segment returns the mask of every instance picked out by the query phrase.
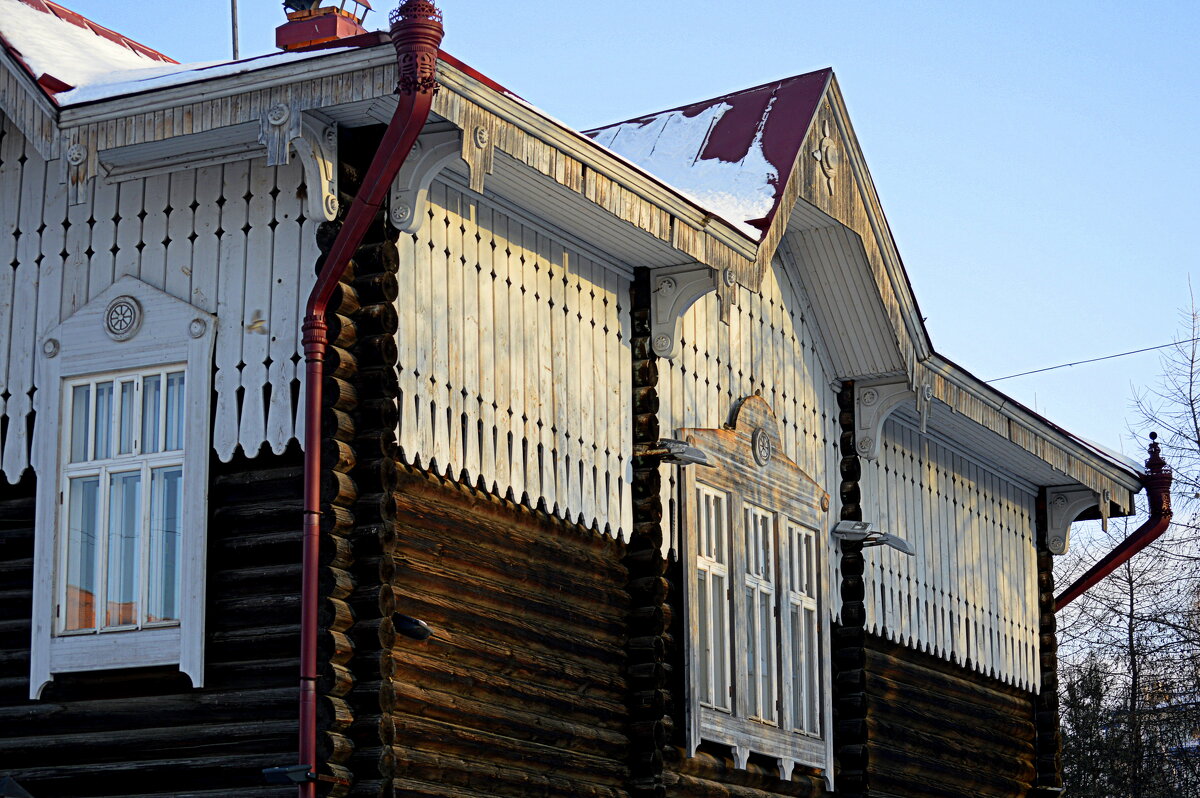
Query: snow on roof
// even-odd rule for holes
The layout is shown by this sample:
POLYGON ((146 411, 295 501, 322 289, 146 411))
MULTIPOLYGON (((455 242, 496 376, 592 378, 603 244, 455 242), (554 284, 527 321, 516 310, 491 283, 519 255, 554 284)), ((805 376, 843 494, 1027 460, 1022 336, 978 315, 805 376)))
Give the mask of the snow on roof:
POLYGON ((779 199, 832 71, 825 69, 584 132, 597 142, 695 199, 701 206, 710 209, 757 240, 762 235, 778 207, 779 199))
POLYGON ((35 80, 49 75, 48 90, 62 89, 63 85, 79 86, 107 78, 114 73, 176 63, 172 59, 93 22, 55 3, 44 0, 0 0, 0 40, 11 55, 26 66, 35 80))
POLYGON ((76 88, 56 96, 60 105, 67 106, 107 99, 135 93, 250 72, 276 65, 319 57, 353 48, 342 47, 308 51, 281 52, 237 61, 218 61, 168 65, 105 74, 106 79, 80 85, 76 88))

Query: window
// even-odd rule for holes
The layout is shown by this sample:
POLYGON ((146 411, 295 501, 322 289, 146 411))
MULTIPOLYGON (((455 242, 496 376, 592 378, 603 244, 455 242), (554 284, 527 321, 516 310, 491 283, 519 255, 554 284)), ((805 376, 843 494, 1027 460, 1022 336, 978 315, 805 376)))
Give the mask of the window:
POLYGON ((61 489, 66 518, 59 540, 61 569, 56 607, 57 635, 112 632, 172 625, 179 623, 180 536, 183 501, 184 396, 185 374, 179 365, 150 371, 88 377, 67 382, 65 417, 70 425, 62 437, 64 447, 61 489))
POLYGON ((202 683, 208 433, 214 317, 131 277, 125 277, 41 338, 38 362, 33 465, 38 475, 30 697, 36 698, 57 673, 176 664, 199 687, 202 683))
POLYGON ((828 623, 824 614, 826 517, 828 495, 782 453, 774 417, 763 399, 751 396, 739 406, 733 428, 719 430, 685 429, 678 434, 707 453, 710 467, 695 466, 685 469, 680 507, 682 559, 688 575, 686 597, 689 704, 689 747, 692 752, 704 741, 729 746, 743 768, 751 753, 774 758, 784 779, 796 764, 820 768, 832 789, 828 623))

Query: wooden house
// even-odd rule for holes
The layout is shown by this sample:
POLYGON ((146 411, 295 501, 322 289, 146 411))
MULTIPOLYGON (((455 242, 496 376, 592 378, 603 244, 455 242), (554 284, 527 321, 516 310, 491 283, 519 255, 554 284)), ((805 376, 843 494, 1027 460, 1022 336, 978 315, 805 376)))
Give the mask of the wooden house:
MULTIPOLYGON (((1140 469, 1075 437, 986 385, 932 349, 833 75, 827 69, 589 132, 572 131, 450 55, 404 58, 403 26, 231 64, 189 68, 46 0, 0 0, 0 750, 0 775, 35 796, 285 796, 298 787, 266 783, 263 770, 297 763, 298 703, 311 696, 316 749, 295 774, 302 795, 403 796, 1051 796, 1059 791, 1052 560, 1074 519, 1130 513, 1140 469), (347 207, 379 177, 371 162, 410 92, 406 70, 435 62, 438 88, 396 175, 329 290, 320 407, 307 414, 302 318, 320 265, 342 238, 347 207), (319 536, 308 589, 301 556, 305 453, 321 456, 319 507, 306 513, 319 536), (314 607, 315 674, 297 688, 303 602, 314 607), (305 440, 308 417, 320 421, 320 440, 305 440)), ((409 0, 405 9, 434 22, 430 4, 409 0)))

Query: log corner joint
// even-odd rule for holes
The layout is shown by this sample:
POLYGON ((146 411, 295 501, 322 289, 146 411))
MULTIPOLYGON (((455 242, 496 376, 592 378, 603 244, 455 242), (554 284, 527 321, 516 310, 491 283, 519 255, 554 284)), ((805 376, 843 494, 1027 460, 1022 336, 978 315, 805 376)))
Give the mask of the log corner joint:
POLYGON ((914 390, 907 379, 900 378, 892 380, 856 383, 855 396, 855 445, 857 454, 864 458, 873 460, 878 458, 881 448, 884 421, 905 401, 913 400, 920 419, 920 431, 925 434, 933 402, 933 391, 930 385, 922 385, 919 390, 914 390))

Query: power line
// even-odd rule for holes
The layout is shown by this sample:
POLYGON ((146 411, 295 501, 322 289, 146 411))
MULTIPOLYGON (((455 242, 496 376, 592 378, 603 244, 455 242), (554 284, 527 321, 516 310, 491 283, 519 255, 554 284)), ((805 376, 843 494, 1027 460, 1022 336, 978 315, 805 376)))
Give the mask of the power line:
POLYGON ((1018 377, 1069 367, 1117 358, 1200 341, 1200 337, 1180 341, 1176 341, 1160 345, 1099 357, 1061 364, 1013 374, 985 381, 989 384, 1018 377))

